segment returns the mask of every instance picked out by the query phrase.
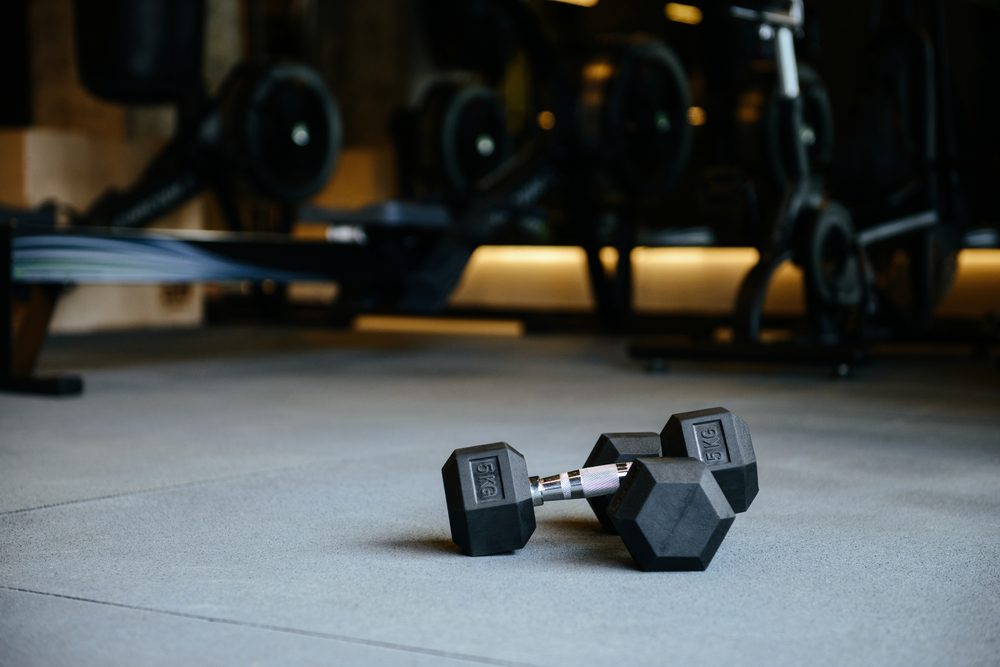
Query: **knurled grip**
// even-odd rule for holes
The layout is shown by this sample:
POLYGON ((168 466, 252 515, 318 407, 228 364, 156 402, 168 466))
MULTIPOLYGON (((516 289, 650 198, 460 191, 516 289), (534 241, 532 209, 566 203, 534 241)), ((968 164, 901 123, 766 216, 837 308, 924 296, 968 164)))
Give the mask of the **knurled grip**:
POLYGON ((618 464, 608 464, 579 470, 580 480, 583 493, 581 497, 592 497, 612 494, 619 488, 620 478, 618 470, 618 464))
POLYGON ((614 494, 619 487, 620 480, 628 471, 630 463, 615 463, 604 465, 584 468, 542 478, 536 477, 530 478, 533 503, 536 507, 547 501, 594 497, 614 494))

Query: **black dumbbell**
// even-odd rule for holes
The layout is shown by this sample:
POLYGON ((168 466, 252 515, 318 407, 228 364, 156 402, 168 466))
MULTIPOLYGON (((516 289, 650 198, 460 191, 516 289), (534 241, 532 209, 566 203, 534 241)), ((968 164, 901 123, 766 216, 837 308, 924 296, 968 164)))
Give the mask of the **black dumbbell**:
POLYGON ((632 464, 619 489, 612 497, 606 513, 637 566, 645 571, 677 571, 706 570, 734 520, 735 515, 716 479, 705 464, 692 458, 662 458, 639 459, 632 464))
MULTIPOLYGON (((622 537, 637 563, 642 569, 705 569, 732 521, 733 509, 717 479, 724 479, 744 510, 757 492, 756 465, 748 428, 739 418, 720 408, 674 416, 664 429, 663 443, 656 434, 606 434, 599 440, 589 460, 610 456, 621 458, 659 454, 654 448, 674 452, 691 450, 718 469, 718 474, 703 461, 675 458, 644 460, 614 502, 614 515, 599 512, 622 537), (741 490, 736 483, 739 478, 747 482, 741 490)), ((628 474, 632 461, 623 460, 542 478, 528 476, 523 456, 504 442, 456 450, 442 469, 453 539, 467 555, 485 555, 513 551, 524 546, 535 528, 534 507, 548 500, 579 498, 606 499, 618 490, 620 479, 628 474)))
POLYGON ((581 469, 546 477, 528 477, 523 455, 506 443, 501 442, 455 450, 442 469, 453 540, 467 555, 474 556, 511 552, 524 546, 535 528, 534 507, 547 501, 614 495, 608 514, 638 566, 645 570, 703 570, 711 560, 735 516, 718 483, 705 464, 690 458, 652 458, 581 469))
MULTIPOLYGON (((660 433, 607 433, 600 436, 583 465, 587 467, 626 462, 649 457, 691 457, 704 462, 711 470, 735 513, 745 512, 758 492, 757 465, 749 429, 742 419, 725 408, 717 407, 672 415, 660 433)), ((587 499, 597 518, 607 530, 614 531, 614 525, 606 513, 611 497, 599 496, 587 499)))

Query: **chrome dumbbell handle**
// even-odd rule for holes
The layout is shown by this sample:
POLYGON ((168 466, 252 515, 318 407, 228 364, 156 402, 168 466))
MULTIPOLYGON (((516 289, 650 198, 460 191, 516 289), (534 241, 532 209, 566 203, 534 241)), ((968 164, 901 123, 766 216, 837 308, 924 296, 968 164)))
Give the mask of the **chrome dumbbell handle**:
POLYGON ((627 473, 631 466, 631 462, 624 462, 584 468, 545 477, 530 476, 531 493, 533 505, 538 506, 547 501, 583 498, 611 495, 617 491, 621 480, 627 473))

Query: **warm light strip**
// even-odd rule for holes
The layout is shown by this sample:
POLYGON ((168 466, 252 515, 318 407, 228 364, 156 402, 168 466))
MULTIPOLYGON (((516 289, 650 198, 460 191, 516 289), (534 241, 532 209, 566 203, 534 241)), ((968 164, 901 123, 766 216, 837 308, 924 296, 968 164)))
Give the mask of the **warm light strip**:
POLYGON ((401 316, 363 315, 354 319, 353 326, 356 331, 368 332, 440 334, 474 335, 516 337, 524 335, 523 322, 507 320, 480 320, 401 316))
MULTIPOLYGON (((482 246, 475 252, 450 300, 452 308, 485 308, 559 312, 591 312, 595 305, 589 282, 585 251, 576 246, 482 246)), ((759 255, 751 248, 679 247, 638 247, 632 252, 635 308, 641 313, 696 312, 723 314, 731 311, 738 286, 759 255)), ((961 252, 954 286, 937 310, 941 315, 967 317, 1000 310, 1000 250, 972 249, 961 252)), ((517 322, 368 316, 358 319, 358 328, 365 331, 402 331, 432 334, 473 334, 517 337, 523 330, 517 322)), ((777 270, 766 300, 766 313, 799 315, 804 307, 800 269, 788 262, 777 270)), ((619 257, 614 248, 605 247, 600 256, 606 272, 613 273, 619 257)), ((335 295, 323 294, 324 301, 335 295)))
POLYGON ((939 306, 937 313, 948 316, 957 316, 980 315, 990 312, 1000 312, 1000 249, 966 249, 959 253, 957 261, 957 270, 952 287, 939 306))
POLYGON ((698 7, 685 4, 671 2, 666 4, 665 9, 665 14, 668 19, 672 21, 690 25, 697 25, 701 23, 702 19, 702 12, 698 7))
POLYGON ((1000 270, 1000 250, 994 249, 970 248, 960 252, 958 258, 960 270, 967 268, 989 268, 1000 270))
POLYGON ((634 248, 632 255, 633 262, 652 265, 657 264, 732 264, 749 267, 757 261, 759 255, 755 249, 747 247, 651 247, 642 246, 634 248))
MULTIPOLYGON (((590 311, 594 305, 587 272, 585 252, 580 248, 563 246, 531 247, 507 246, 484 246, 477 250, 451 300, 452 306, 524 309, 575 312, 590 311)), ((632 253, 636 308, 641 312, 730 312, 739 284, 759 256, 753 248, 677 247, 638 247, 632 253)), ((939 313, 952 315, 968 315, 1000 309, 1000 250, 977 250, 964 250, 959 256, 955 286, 941 305, 939 313)), ((769 291, 765 308, 768 313, 800 314, 803 307, 801 271, 791 263, 784 263, 776 272, 769 291)), ((605 269, 609 273, 615 270, 617 254, 613 248, 603 248, 600 256, 605 269)))
POLYGON ((599 0, 552 0, 554 1, 577 6, 584 7, 592 7, 598 4, 599 0))
POLYGON ((489 245, 479 247, 474 255, 481 261, 487 261, 495 263, 540 264, 544 265, 574 263, 585 260, 585 253, 582 248, 575 246, 547 246, 489 245))
POLYGON ((522 308, 588 310, 592 302, 587 272, 586 255, 582 248, 566 246, 483 246, 476 250, 466 268, 461 281, 452 295, 451 302, 453 306, 487 306, 495 308, 522 308))

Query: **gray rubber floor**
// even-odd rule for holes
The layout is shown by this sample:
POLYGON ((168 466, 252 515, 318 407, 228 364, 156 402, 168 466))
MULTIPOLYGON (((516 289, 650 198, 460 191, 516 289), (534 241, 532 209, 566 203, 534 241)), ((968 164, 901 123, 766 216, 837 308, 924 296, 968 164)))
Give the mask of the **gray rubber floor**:
POLYGON ((55 341, 45 353, 46 368, 82 370, 88 385, 83 398, 63 400, 0 395, 0 665, 359 664, 998 665, 1000 640, 1000 374, 963 356, 886 359, 847 381, 832 381, 817 369, 675 365, 668 374, 649 375, 625 359, 622 341, 561 337, 510 339, 386 336, 225 329, 186 333, 124 335, 55 341), (618 538, 600 533, 584 502, 540 507, 537 531, 527 548, 513 555, 471 559, 458 554, 449 538, 439 467, 455 447, 506 439, 525 453, 534 475, 579 467, 600 431, 659 429, 670 412, 724 404, 750 422, 759 459, 761 493, 749 512, 739 516, 707 573, 642 573, 633 568, 618 538))

